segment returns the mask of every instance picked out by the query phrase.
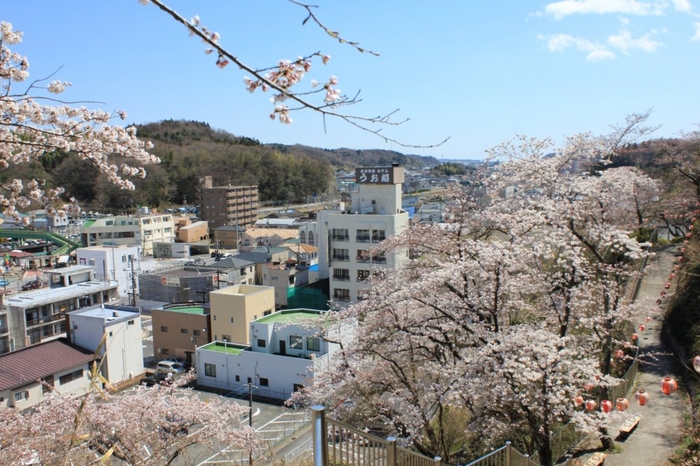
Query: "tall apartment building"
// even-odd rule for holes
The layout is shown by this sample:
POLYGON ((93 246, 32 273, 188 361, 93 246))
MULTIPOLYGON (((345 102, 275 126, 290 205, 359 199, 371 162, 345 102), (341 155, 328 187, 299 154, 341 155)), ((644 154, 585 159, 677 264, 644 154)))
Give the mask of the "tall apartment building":
POLYGON ((332 308, 339 308, 362 299, 362 292, 369 287, 368 280, 377 270, 397 268, 407 257, 407 252, 394 253, 387 255, 372 255, 368 252, 385 238, 404 231, 409 225, 409 214, 402 209, 402 184, 404 180, 404 168, 394 165, 390 167, 369 167, 356 169, 356 182, 358 190, 352 193, 350 206, 341 206, 335 210, 320 211, 317 218, 317 225, 319 268, 319 278, 329 278, 330 297, 332 302, 332 308))
POLYGON ((201 181, 201 185, 199 189, 199 196, 201 215, 202 219, 208 221, 209 227, 213 229, 226 225, 249 226, 254 225, 258 218, 259 199, 257 186, 234 186, 230 185, 213 187, 212 176, 205 176, 201 181))

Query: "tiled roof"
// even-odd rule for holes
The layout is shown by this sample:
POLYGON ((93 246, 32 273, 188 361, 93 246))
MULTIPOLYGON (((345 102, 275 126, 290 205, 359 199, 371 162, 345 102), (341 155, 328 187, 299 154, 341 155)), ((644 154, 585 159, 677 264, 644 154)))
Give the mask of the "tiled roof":
POLYGON ((55 374, 87 363, 95 359, 93 352, 68 343, 65 339, 59 339, 26 348, 0 356, 0 391, 17 388, 55 374))
POLYGON ((281 228, 277 229, 261 228, 250 228, 246 230, 246 235, 255 238, 261 238, 268 237, 277 236, 281 238, 296 238, 299 234, 299 229, 285 229, 281 228))

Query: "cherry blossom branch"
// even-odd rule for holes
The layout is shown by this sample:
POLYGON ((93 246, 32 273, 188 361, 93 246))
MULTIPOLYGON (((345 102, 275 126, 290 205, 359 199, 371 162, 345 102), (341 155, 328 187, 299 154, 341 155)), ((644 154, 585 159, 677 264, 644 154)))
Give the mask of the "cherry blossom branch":
MULTIPOLYGON (((439 147, 451 138, 447 137, 438 143, 429 145, 409 144, 382 134, 382 128, 374 129, 370 125, 378 124, 382 126, 398 126, 408 122, 408 118, 397 122, 391 119, 400 109, 394 110, 384 115, 369 117, 338 112, 338 108, 359 103, 359 91, 353 98, 349 98, 337 88, 338 80, 334 75, 322 84, 312 80, 312 88, 320 87, 317 91, 301 92, 294 92, 290 89, 300 82, 304 76, 311 68, 313 59, 320 58, 325 65, 331 57, 317 52, 303 57, 299 57, 295 60, 281 60, 277 66, 261 69, 253 69, 219 44, 220 36, 217 32, 213 32, 202 25, 198 16, 193 17, 190 22, 160 0, 138 0, 143 4, 152 3, 210 46, 204 53, 217 53, 216 65, 223 69, 231 62, 251 75, 244 77, 244 84, 249 92, 255 92, 258 88, 265 92, 272 90, 277 93, 272 98, 274 108, 269 118, 273 120, 277 119, 284 124, 292 124, 291 112, 307 109, 322 114, 324 131, 326 131, 326 118, 336 118, 358 129, 372 134, 387 142, 393 143, 405 148, 430 148, 439 147), (306 96, 324 93, 323 105, 313 104, 306 96), (295 102, 299 107, 291 108, 284 102, 288 100, 295 102)), ((336 31, 332 31, 323 25, 311 11, 314 6, 301 3, 293 0, 288 1, 307 10, 308 15, 304 23, 310 19, 322 28, 330 36, 363 52, 378 56, 378 54, 363 48, 356 42, 348 41, 340 37, 336 31)))

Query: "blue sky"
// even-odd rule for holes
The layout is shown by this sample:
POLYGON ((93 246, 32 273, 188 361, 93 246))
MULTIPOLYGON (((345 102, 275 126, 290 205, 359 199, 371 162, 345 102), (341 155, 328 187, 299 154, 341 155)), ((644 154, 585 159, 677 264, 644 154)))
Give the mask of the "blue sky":
POLYGON ((57 71, 55 78, 73 83, 62 98, 72 101, 97 101, 91 105, 107 110, 125 109, 129 123, 143 123, 173 118, 208 122, 211 126, 268 143, 302 144, 324 148, 387 149, 448 159, 483 158, 485 150, 518 134, 557 140, 581 131, 605 134, 611 124, 621 123, 627 114, 653 109, 651 123, 661 125, 657 137, 672 137, 697 129, 700 122, 700 0, 564 0, 560 1, 374 0, 315 0, 316 14, 328 27, 380 54, 378 58, 336 43, 310 22, 303 26, 304 10, 284 0, 169 0, 165 2, 187 18, 198 15, 204 25, 221 34, 220 44, 253 68, 265 68, 281 60, 320 51, 332 57, 327 66, 317 62, 298 89, 310 89, 310 80, 326 81, 330 75, 338 76, 338 87, 350 96, 360 90, 362 102, 350 109, 350 113, 375 117, 400 108, 399 118, 411 118, 406 124, 382 130, 389 136, 407 144, 430 145, 450 136, 443 146, 431 149, 403 148, 334 120, 323 121, 316 113, 294 113, 292 126, 268 120, 272 105, 267 94, 246 92, 243 82, 245 73, 231 66, 221 70, 214 65, 215 56, 204 54, 204 45, 153 5, 143 6, 136 0, 107 1, 81 0, 0 0, 0 18, 24 33, 24 42, 14 48, 29 58, 31 79, 44 78, 57 71))

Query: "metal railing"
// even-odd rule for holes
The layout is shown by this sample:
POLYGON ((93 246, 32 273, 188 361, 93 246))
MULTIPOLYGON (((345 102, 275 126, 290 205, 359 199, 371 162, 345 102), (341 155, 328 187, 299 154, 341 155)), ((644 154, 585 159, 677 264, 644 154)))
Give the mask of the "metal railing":
POLYGON ((344 465, 393 466, 439 466, 443 464, 440 457, 429 458, 404 448, 398 446, 394 437, 382 439, 345 425, 339 422, 327 419, 325 415, 325 407, 315 405, 312 409, 312 421, 314 466, 344 465))
POLYGON ((521 453, 514 448, 509 441, 504 446, 466 465, 467 466, 541 466, 536 462, 532 461, 528 456, 521 453))

